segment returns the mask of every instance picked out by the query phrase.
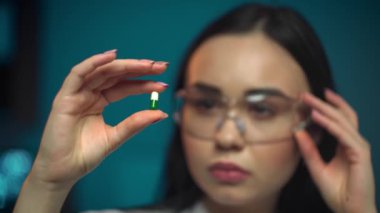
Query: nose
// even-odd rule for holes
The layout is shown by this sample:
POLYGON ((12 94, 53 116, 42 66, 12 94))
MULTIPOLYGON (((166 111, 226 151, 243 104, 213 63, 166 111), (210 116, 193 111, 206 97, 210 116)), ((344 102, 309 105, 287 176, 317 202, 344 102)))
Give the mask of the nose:
POLYGON ((242 129, 240 121, 236 119, 230 118, 228 119, 223 120, 225 121, 221 121, 221 123, 218 127, 215 136, 215 143, 218 149, 225 150, 239 150, 243 148, 245 144, 244 139, 242 136, 242 129))

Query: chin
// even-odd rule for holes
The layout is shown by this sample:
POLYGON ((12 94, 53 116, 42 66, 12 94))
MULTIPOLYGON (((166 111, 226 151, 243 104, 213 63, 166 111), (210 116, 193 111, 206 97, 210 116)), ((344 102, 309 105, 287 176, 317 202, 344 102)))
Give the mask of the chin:
POLYGON ((255 193, 251 191, 250 193, 245 192, 245 190, 241 189, 218 189, 220 190, 211 189, 213 193, 208 193, 208 195, 214 202, 225 205, 232 206, 240 206, 248 204, 252 202, 253 200, 258 199, 253 193, 255 193))

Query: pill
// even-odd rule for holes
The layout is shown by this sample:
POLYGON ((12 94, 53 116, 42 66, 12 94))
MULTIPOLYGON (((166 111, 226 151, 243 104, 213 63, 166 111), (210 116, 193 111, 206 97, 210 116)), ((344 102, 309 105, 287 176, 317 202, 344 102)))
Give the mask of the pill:
POLYGON ((154 90, 151 94, 150 101, 150 109, 154 110, 158 109, 158 103, 159 97, 159 93, 155 91, 154 90))

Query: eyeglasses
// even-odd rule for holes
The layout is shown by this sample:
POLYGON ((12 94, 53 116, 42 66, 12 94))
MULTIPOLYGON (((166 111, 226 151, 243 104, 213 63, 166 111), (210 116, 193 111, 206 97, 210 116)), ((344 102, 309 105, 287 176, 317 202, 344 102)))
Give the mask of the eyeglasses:
POLYGON ((237 99, 231 99, 227 97, 220 92, 203 90, 198 86, 192 86, 177 92, 177 109, 176 118, 183 126, 184 131, 191 136, 208 141, 213 141, 215 135, 223 126, 227 120, 233 121, 240 133, 246 143, 254 144, 279 142, 291 139, 295 128, 303 128, 309 123, 309 109, 301 102, 287 96, 277 90, 271 89, 261 89, 248 92, 242 97, 237 99))

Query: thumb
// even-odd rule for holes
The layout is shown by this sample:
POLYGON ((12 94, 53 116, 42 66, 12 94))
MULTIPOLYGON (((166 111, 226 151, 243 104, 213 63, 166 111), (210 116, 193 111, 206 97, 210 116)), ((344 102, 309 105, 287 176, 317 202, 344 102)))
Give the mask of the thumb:
POLYGON ((148 126, 152 124, 162 120, 168 117, 167 114, 159 110, 144 110, 135 113, 125 119, 115 126, 110 129, 111 133, 109 148, 109 153, 113 151, 119 147, 122 143, 130 138, 148 126))
POLYGON ((295 138, 302 156, 314 182, 315 182, 318 186, 321 179, 322 181, 322 172, 325 166, 325 163, 321 157, 321 156, 315 142, 314 141, 310 135, 304 130, 299 130, 295 132, 295 138))

